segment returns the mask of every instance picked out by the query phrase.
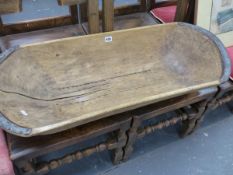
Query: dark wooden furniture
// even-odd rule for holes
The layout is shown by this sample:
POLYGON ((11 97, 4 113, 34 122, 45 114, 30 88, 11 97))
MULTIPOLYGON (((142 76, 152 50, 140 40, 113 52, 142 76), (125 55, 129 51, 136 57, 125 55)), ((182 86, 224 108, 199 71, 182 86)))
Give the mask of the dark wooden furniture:
MULTIPOLYGON (((233 101, 233 84, 232 80, 228 79, 230 80, 222 84, 218 87, 218 92, 215 97, 209 105, 209 109, 212 110, 217 108, 223 105, 233 101)), ((231 109, 232 112, 232 107, 230 107, 231 109)))
POLYGON ((133 150, 133 146, 136 140, 145 137, 145 136, 162 129, 176 124, 181 123, 181 127, 179 133, 180 137, 184 137, 191 134, 200 124, 207 110, 208 105, 214 97, 217 92, 217 87, 213 88, 208 88, 194 92, 189 94, 163 101, 162 102, 153 104, 143 108, 140 108, 132 112, 133 117, 131 127, 128 133, 128 139, 127 144, 124 148, 124 152, 125 152, 123 160, 127 160, 131 155, 133 150), (158 118, 159 115, 167 113, 172 111, 176 111, 175 112, 174 116, 166 119, 161 119, 157 122, 152 124, 151 123, 148 125, 149 122, 145 125, 145 121, 149 121, 154 118, 158 118))
POLYGON ((125 145, 127 140, 126 131, 130 128, 131 120, 128 114, 122 114, 110 118, 89 123, 76 128, 52 135, 40 136, 29 138, 24 138, 11 135, 7 133, 8 146, 9 144, 10 157, 14 163, 19 174, 31 175, 34 174, 45 174, 52 170, 81 159, 85 157, 89 156, 97 152, 101 152, 107 150, 112 150, 112 159, 114 164, 118 164, 122 160, 123 154, 123 148, 125 145), (78 146, 76 146, 77 150, 76 151, 63 156, 54 158, 46 162, 41 162, 38 158, 41 156, 46 155, 52 153, 56 151, 62 151, 63 149, 76 144, 82 142, 96 138, 105 134, 107 134, 107 138, 100 142, 90 145, 86 148, 80 150, 78 146))
POLYGON ((1 23, 1 15, 7 13, 15 13, 21 10, 22 3, 21 0, 17 0, 19 1, 13 3, 12 1, 5 3, 6 1, 0 2, 0 6, 6 8, 0 8, 0 36, 3 35, 0 38, 0 53, 9 48, 18 46, 19 45, 31 44, 39 42, 43 42, 47 41, 52 40, 77 36, 85 35, 81 25, 77 24, 78 22, 78 15, 77 6, 69 6, 70 11, 70 15, 66 16, 55 17, 46 19, 36 19, 33 21, 20 21, 15 24, 5 24, 1 23), (6 11, 7 8, 5 6, 9 7, 9 10, 6 11), (67 26, 61 26, 65 24, 67 26), (59 25, 61 27, 55 27, 59 25), (72 24, 74 25, 67 25, 72 24), (44 30, 37 30, 42 29, 44 30))
POLYGON ((13 47, 16 47, 20 45, 25 45, 48 41, 65 38, 69 38, 70 37, 86 35, 81 25, 77 24, 75 25, 69 25, 60 27, 56 27, 49 29, 40 30, 29 32, 22 33, 16 34, 8 35, 1 37, 0 38, 0 50, 2 50, 3 51, 13 47))
MULTIPOLYGON (((146 12, 141 12, 137 13, 131 14, 119 16, 115 16, 113 20, 113 30, 117 30, 130 29, 137 27, 147 26, 152 25, 159 24, 159 23, 150 13, 146 12)), ((88 34, 90 34, 88 29, 89 27, 88 23, 86 22, 82 24, 84 31, 88 34)), ((102 21, 100 21, 99 27, 99 31, 101 32, 103 31, 101 27, 102 25, 102 21)))
MULTIPOLYGON (((144 11, 149 10, 147 6, 147 1, 145 0, 138 0, 138 2, 136 3, 125 5, 118 5, 114 7, 114 13, 113 13, 115 16, 119 16, 131 14, 142 12, 146 12, 144 11)), ((87 21, 88 17, 87 12, 86 14, 87 8, 87 0, 83 0, 81 4, 80 2, 81 17, 81 23, 83 23, 87 21)), ((101 9, 100 12, 100 18, 102 18, 104 12, 101 9)), ((74 1, 81 2, 79 0, 76 0, 74 1)), ((104 9, 104 7, 101 8, 104 9)), ((109 0, 111 1, 113 0, 109 0)), ((112 14, 112 12, 110 13, 112 14)), ((104 3, 103 4, 104 6, 104 3)))
POLYGON ((191 93, 150 105, 129 112, 124 114, 113 116, 109 118, 96 121, 60 133, 44 136, 38 136, 30 138, 24 138, 8 134, 7 133, 7 138, 10 151, 10 156, 14 163, 18 172, 21 174, 29 175, 36 174, 44 174, 50 171, 83 158, 91 155, 97 152, 101 152, 105 150, 113 150, 112 158, 114 165, 128 159, 132 152, 134 143, 136 140, 166 127, 180 123, 182 127, 180 131, 181 136, 184 136, 193 132, 200 122, 206 110, 207 103, 213 98, 217 91, 217 88, 207 88, 202 90, 191 93), (38 157, 52 153, 56 151, 60 151, 65 148, 87 140, 91 140, 104 134, 108 134, 108 137, 103 141, 86 148, 69 153, 59 157, 57 157, 45 162, 39 160, 38 157), (146 126, 142 124, 144 120, 148 120, 152 118, 157 118, 160 114, 164 114, 175 110, 176 114, 172 117, 167 119, 163 119, 152 125, 146 126))
MULTIPOLYGON (((122 118, 103 120, 57 134, 43 137, 37 137, 26 139, 8 134, 7 135, 9 148, 11 157, 17 170, 21 174, 30 174, 45 173, 52 169, 62 166, 64 164, 80 159, 96 152, 102 151, 106 149, 110 150, 114 150, 113 155, 113 163, 119 163, 119 161, 123 159, 122 147, 126 145, 126 136, 125 132, 130 128, 131 118, 119 116, 122 118), (37 158, 41 156, 46 155, 56 150, 61 150, 66 147, 85 140, 89 140, 93 137, 105 134, 111 135, 111 139, 106 140, 106 142, 98 145, 93 145, 85 149, 80 150, 70 155, 67 155, 48 162, 38 162, 37 158), (39 140, 46 140, 43 142, 37 141, 39 140)), ((41 42, 76 36, 86 35, 80 25, 76 24, 77 25, 72 25, 57 27, 49 26, 53 28, 27 32, 26 33, 24 28, 18 32, 25 32, 23 33, 7 35, 0 38, 0 52, 19 45, 25 45, 41 42)), ((132 25, 127 24, 127 28, 145 25, 149 22, 152 23, 152 18, 148 15, 151 18, 146 18, 139 16, 141 20, 139 20, 131 14, 131 19, 136 22, 129 23, 132 25)), ((9 34, 13 32, 9 30, 9 26, 4 26, 5 32, 1 32, 1 34, 9 34)), ((121 29, 125 27, 124 18, 120 23, 121 29)), ((140 9, 141 5, 136 5, 131 9, 140 9)), ((63 5, 70 5, 70 7, 75 9, 74 4, 60 4, 63 5)), ((35 25, 37 22, 41 23, 41 21, 35 21, 35 25)), ((124 9, 119 11, 124 13, 124 9)), ((31 30, 40 29, 38 28, 34 28, 31 30)), ((49 20, 44 22, 45 25, 49 20)), ((30 21, 29 27, 32 23, 30 21)), ((26 22, 25 25, 29 25, 26 22)), ((0 29, 3 29, 2 25, 0 29)))
MULTIPOLYGON (((85 13, 85 18, 87 14, 89 27, 88 29, 89 33, 98 33, 100 32, 99 23, 100 19, 99 8, 99 0, 70 0, 72 1, 66 0, 58 0, 59 4, 62 5, 71 5, 69 4, 75 5, 79 5, 85 3, 86 7, 85 12, 82 13, 83 14, 85 13)), ((113 25, 114 11, 114 1, 112 0, 103 0, 102 3, 102 31, 106 31, 105 32, 114 30, 113 29, 113 25)))
MULTIPOLYGON (((170 82, 173 84, 172 89, 176 95, 168 95, 167 97, 163 97, 162 92, 159 92, 158 101, 159 102, 141 107, 137 105, 135 110, 127 112, 129 113, 122 116, 122 114, 98 121, 95 121, 70 130, 55 134, 46 136, 39 136, 31 138, 22 138, 8 134, 7 136, 10 149, 11 158, 19 171, 25 174, 44 173, 68 163, 78 160, 95 152, 99 152, 107 149, 110 150, 115 150, 114 155, 113 162, 118 163, 122 160, 127 160, 132 152, 134 143, 137 138, 141 138, 159 129, 182 122, 182 127, 181 135, 184 136, 192 133, 201 121, 209 103, 213 98, 217 92, 217 88, 208 88, 197 91, 194 91, 196 88, 190 86, 185 88, 180 92, 175 89, 175 85, 174 78, 165 82, 170 82), (40 162, 36 161, 37 157, 44 155, 49 153, 91 138, 99 136, 105 133, 110 134, 114 132, 118 133, 112 140, 108 140, 86 149, 77 151, 59 158, 54 159, 47 162, 40 162), (150 126, 142 126, 143 121, 148 120, 157 116, 175 110, 177 115, 171 118, 159 122, 150 126), (186 93, 186 95, 181 95, 182 93, 186 93), (47 140, 42 143, 41 140, 47 140)), ((210 86, 217 86, 218 83, 226 81, 228 74, 229 65, 226 63, 222 65, 223 70, 216 74, 216 77, 222 76, 221 80, 214 82, 211 77, 215 74, 208 75, 201 73, 205 77, 204 81, 208 80, 208 76, 213 82, 208 83, 205 85, 197 85, 197 88, 202 88, 210 86)), ((204 32, 209 38, 211 42, 212 38, 215 43, 204 46, 214 49, 218 45, 222 55, 218 55, 223 58, 223 64, 225 60, 225 53, 222 47, 214 37, 204 32)), ((8 131, 20 135, 25 135, 24 131, 30 131, 26 128, 20 128, 17 126, 11 125, 9 121, 5 124, 9 125, 8 131)), ((192 29, 185 29, 188 25, 180 24, 181 29, 190 30, 187 34, 189 36, 193 36, 189 32, 193 32, 192 29)), ((207 56, 200 57, 201 62, 209 57, 213 61, 214 55, 207 54, 207 56)), ((176 73, 183 73, 182 69, 176 69, 170 71, 179 71, 176 73)), ((171 39, 173 40, 179 41, 179 35, 171 39)), ((197 74, 197 79, 192 78, 193 82, 200 81, 197 74)), ((169 47, 171 52, 176 50, 176 47, 169 47)), ((154 27, 148 27, 140 30, 148 30, 154 27)), ((128 107, 125 109, 130 110, 135 108, 135 107, 128 107)), ((111 35, 115 40, 116 36, 112 32, 111 35)), ((217 51, 211 50, 212 54, 218 53, 217 51)), ((192 69, 188 68, 192 75, 193 77, 192 69)), ((185 81, 191 78, 187 71, 188 78, 185 81)), ((180 84, 180 79, 175 79, 175 80, 180 84)), ((99 35, 103 40, 104 34, 99 35)), ((134 96, 137 94, 137 91, 133 92, 134 96)), ((138 30, 142 36, 143 38, 142 31, 138 30)), ((188 54, 184 59, 189 59, 188 54)), ((134 30, 127 36, 132 35, 134 30)), ((3 63, 8 60, 2 59, 3 63)), ((212 68, 217 71, 218 67, 212 68)), ((151 93, 153 89, 147 90, 151 93)), ((220 59, 218 64, 221 65, 221 61, 220 59)), ((3 123, 4 124, 4 118, 1 118, 3 123)), ((148 102, 143 102, 144 106, 148 102)), ((138 42, 129 42, 133 44, 138 42)), ((200 71, 202 67, 198 66, 200 71)), ((130 80, 131 86, 133 81, 130 80)), ((167 26, 175 26, 173 24, 167 26)), ((186 32, 182 32, 182 36, 186 32)), ((114 46, 114 50, 118 47, 114 46)), ((212 64, 216 66, 216 62, 212 64)), ((174 94, 172 90, 170 94, 174 94)), ((116 96, 113 100, 117 100, 116 96)), ((69 39, 64 40, 69 42, 69 39)), ((16 55, 19 57, 20 53, 16 55)), ((68 127, 64 125, 65 129, 68 127)), ((98 52, 92 52, 96 54, 98 52)), ((186 67, 180 67, 184 69, 186 67)), ((199 28, 196 29, 198 32, 199 28)), ((145 90, 142 91, 144 94, 145 90)), ((3 99, 8 99, 4 97, 3 99)))
POLYGON ((3 24, 1 17, 2 14, 13 13, 14 13, 18 12, 22 10, 22 0, 4 0, 0 1, 0 36, 2 35, 6 35, 32 31, 37 30, 55 27, 67 25, 76 24, 78 23, 78 15, 77 6, 75 5, 70 5, 69 8, 69 12, 70 14, 63 16, 56 16, 51 18, 51 17, 40 19, 36 19, 32 21, 20 21, 16 23, 10 24, 3 24))
MULTIPOLYGON (((0 21, 0 30, 2 35, 11 34, 22 32, 27 32, 36 30, 66 25, 74 24, 78 23, 78 16, 77 5, 80 6, 81 22, 85 24, 89 15, 90 18, 89 23, 90 27, 89 29, 84 25, 86 31, 90 31, 87 33, 95 33, 101 31, 109 31, 113 30, 114 22, 113 18, 113 14, 116 16, 129 15, 127 14, 143 13, 137 16, 140 18, 148 20, 151 16, 145 13, 155 6, 153 5, 149 5, 150 3, 147 4, 146 0, 140 0, 138 3, 125 6, 118 6, 113 9, 113 1, 103 1, 103 10, 98 13, 98 1, 95 1, 95 5, 93 0, 89 7, 92 8, 88 10, 88 0, 74 0, 68 1, 58 0, 59 5, 65 5, 69 7, 70 11, 70 15, 66 16, 50 18, 46 19, 39 19, 32 21, 22 21, 16 24, 9 24, 3 25, 0 21), (96 26, 103 25, 103 30, 101 30, 96 26), (100 19, 104 22, 99 23, 100 19), (145 15, 142 17, 140 16, 145 15)), ((17 3, 6 3, 11 5, 9 7, 8 13, 12 12, 16 12, 20 10, 21 4, 21 0, 17 0, 17 3), (17 10, 14 8, 18 6, 17 10), (15 9, 14 11, 11 9, 15 9)), ((186 12, 183 7, 185 6, 187 0, 180 0, 179 2, 181 7, 177 12, 177 16, 184 16, 186 12)), ((134 26, 131 24, 140 23, 140 20, 135 22, 136 18, 132 18, 133 22, 131 23, 132 14, 131 16, 124 16, 127 18, 124 20, 124 24, 126 21, 130 24, 127 26, 134 26)), ((123 29, 117 25, 117 21, 121 21, 123 17, 116 20, 115 28, 123 29)), ((156 3, 156 6, 167 5, 167 2, 163 3, 156 3)), ((0 15, 6 13, 6 10, 0 11, 0 15)), ((181 18, 175 21, 183 21, 181 18)), ((139 24, 140 27, 146 23, 139 24)), ((151 0, 151 4, 153 4, 153 0, 151 0)), ((151 18, 148 22, 152 22, 151 18)))
POLYGON ((59 1, 60 4, 65 5, 76 4, 80 5, 81 12, 81 22, 86 33, 91 34, 93 33, 106 32, 117 30, 132 28, 148 25, 156 24, 155 19, 148 12, 145 0, 141 0, 137 3, 124 6, 114 6, 114 0, 102 0, 102 10, 99 9, 99 0, 92 1, 94 0, 87 1, 89 0, 70 0, 72 1, 66 0, 68 1, 59 1))
POLYGON ((149 0, 149 5, 151 9, 156 8, 169 6, 173 5, 177 5, 177 0, 166 0, 162 1, 154 0, 149 0))

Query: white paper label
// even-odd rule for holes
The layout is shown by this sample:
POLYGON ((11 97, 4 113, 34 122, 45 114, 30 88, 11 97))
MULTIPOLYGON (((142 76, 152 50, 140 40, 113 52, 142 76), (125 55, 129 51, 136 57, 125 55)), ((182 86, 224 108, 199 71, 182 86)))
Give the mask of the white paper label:
POLYGON ((25 110, 21 110, 20 113, 24 116, 28 116, 28 114, 25 110))
POLYGON ((112 42, 113 38, 112 40, 112 36, 106 36, 105 38, 105 42, 110 43, 108 42, 112 42))

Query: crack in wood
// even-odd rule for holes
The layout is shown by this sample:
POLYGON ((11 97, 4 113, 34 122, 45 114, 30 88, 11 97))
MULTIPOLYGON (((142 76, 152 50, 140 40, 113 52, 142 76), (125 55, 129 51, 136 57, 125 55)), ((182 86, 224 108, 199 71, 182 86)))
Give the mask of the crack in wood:
MULTIPOLYGON (((108 90, 109 89, 100 89, 92 92, 82 93, 84 94, 75 95, 64 97, 49 99, 38 98, 27 95, 22 93, 10 91, 5 90, 1 89, 0 88, 0 92, 11 94, 14 94, 22 96, 28 98, 35 100, 44 101, 49 101, 47 102, 61 100, 70 98, 75 97, 81 97, 85 95, 89 95, 93 94, 97 92, 108 90)), ((151 71, 150 69, 148 70, 140 71, 132 73, 121 75, 114 77, 108 78, 104 80, 100 80, 93 82, 88 83, 81 85, 77 85, 77 87, 79 86, 83 86, 87 84, 91 84, 99 82, 101 82, 109 80, 113 80, 119 78, 130 76, 143 73, 151 71)), ((78 92, 80 91, 75 91, 72 93, 78 92)), ((109 84, 111 83, 106 83, 109 84)), ((84 88, 83 90, 85 90, 84 88)))
POLYGON ((28 98, 35 100, 42 101, 46 101, 48 102, 61 100, 77 97, 77 98, 79 97, 83 97, 84 95, 88 95, 95 94, 97 92, 104 91, 108 89, 99 89, 101 90, 97 90, 92 92, 84 93, 80 95, 76 95, 65 97, 50 99, 44 99, 32 97, 27 95, 15 92, 13 92, 1 90, 0 91, 1 92, 5 93, 18 95, 28 98))

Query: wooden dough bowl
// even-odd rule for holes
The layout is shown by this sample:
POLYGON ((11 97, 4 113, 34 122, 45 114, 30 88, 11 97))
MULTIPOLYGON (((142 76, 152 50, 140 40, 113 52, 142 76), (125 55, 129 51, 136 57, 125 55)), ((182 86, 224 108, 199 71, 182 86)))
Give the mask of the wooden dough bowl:
POLYGON ((10 133, 25 137, 55 133, 117 114, 132 110, 140 107, 184 94, 196 90, 208 87, 216 86, 228 79, 230 72, 230 63, 222 43, 212 34, 198 27, 182 23, 174 23, 170 24, 159 25, 78 37, 64 39, 30 45, 26 45, 8 49, 0 57, 0 127, 10 133))

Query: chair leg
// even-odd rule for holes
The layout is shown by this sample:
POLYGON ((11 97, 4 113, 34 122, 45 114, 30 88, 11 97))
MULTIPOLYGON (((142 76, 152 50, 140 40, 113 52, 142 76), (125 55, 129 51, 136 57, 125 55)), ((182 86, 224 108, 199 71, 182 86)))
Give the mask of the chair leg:
POLYGON ((188 117, 189 116, 187 120, 183 121, 183 123, 181 131, 179 133, 180 137, 184 137, 193 133, 198 127, 202 121, 204 117, 204 115, 206 111, 207 101, 202 101, 204 102, 201 102, 192 106, 192 108, 189 108, 187 111, 187 108, 182 109, 187 113, 188 117))
POLYGON ((124 152, 123 148, 126 144, 127 140, 127 136, 126 131, 127 133, 127 128, 123 128, 121 129, 117 132, 118 148, 116 148, 113 152, 113 161, 112 159, 113 164, 116 164, 114 165, 121 163, 122 159, 123 161, 124 152))
POLYGON ((193 130, 194 127, 195 129, 196 121, 195 119, 188 119, 185 121, 183 121, 182 126, 182 128, 179 133, 179 136, 182 138, 186 137, 186 136, 191 134, 193 130))
POLYGON ((128 160, 133 151, 133 146, 137 138, 138 132, 137 134, 138 129, 141 124, 141 121, 139 117, 135 116, 134 118, 133 116, 132 125, 130 129, 127 134, 128 135, 128 139, 126 145, 124 149, 124 154, 123 161, 124 161, 128 160))
POLYGON ((91 34, 98 33, 100 32, 99 28, 100 30, 99 23, 99 1, 97 0, 88 0, 88 19, 89 33, 91 34))
POLYGON ((78 9, 77 5, 71 5, 70 7, 69 5, 69 10, 72 18, 72 22, 73 24, 77 24, 79 22, 78 19, 78 9))
POLYGON ((34 166, 33 161, 26 161, 26 159, 24 163, 23 161, 23 165, 14 164, 14 168, 15 172, 16 175, 33 175, 37 174, 34 168, 34 166))
POLYGON ((1 16, 0 17, 0 36, 3 36, 3 27, 4 29, 3 22, 1 16))
POLYGON ((230 112, 233 114, 233 104, 231 102, 227 102, 229 103, 226 103, 226 105, 230 112))

